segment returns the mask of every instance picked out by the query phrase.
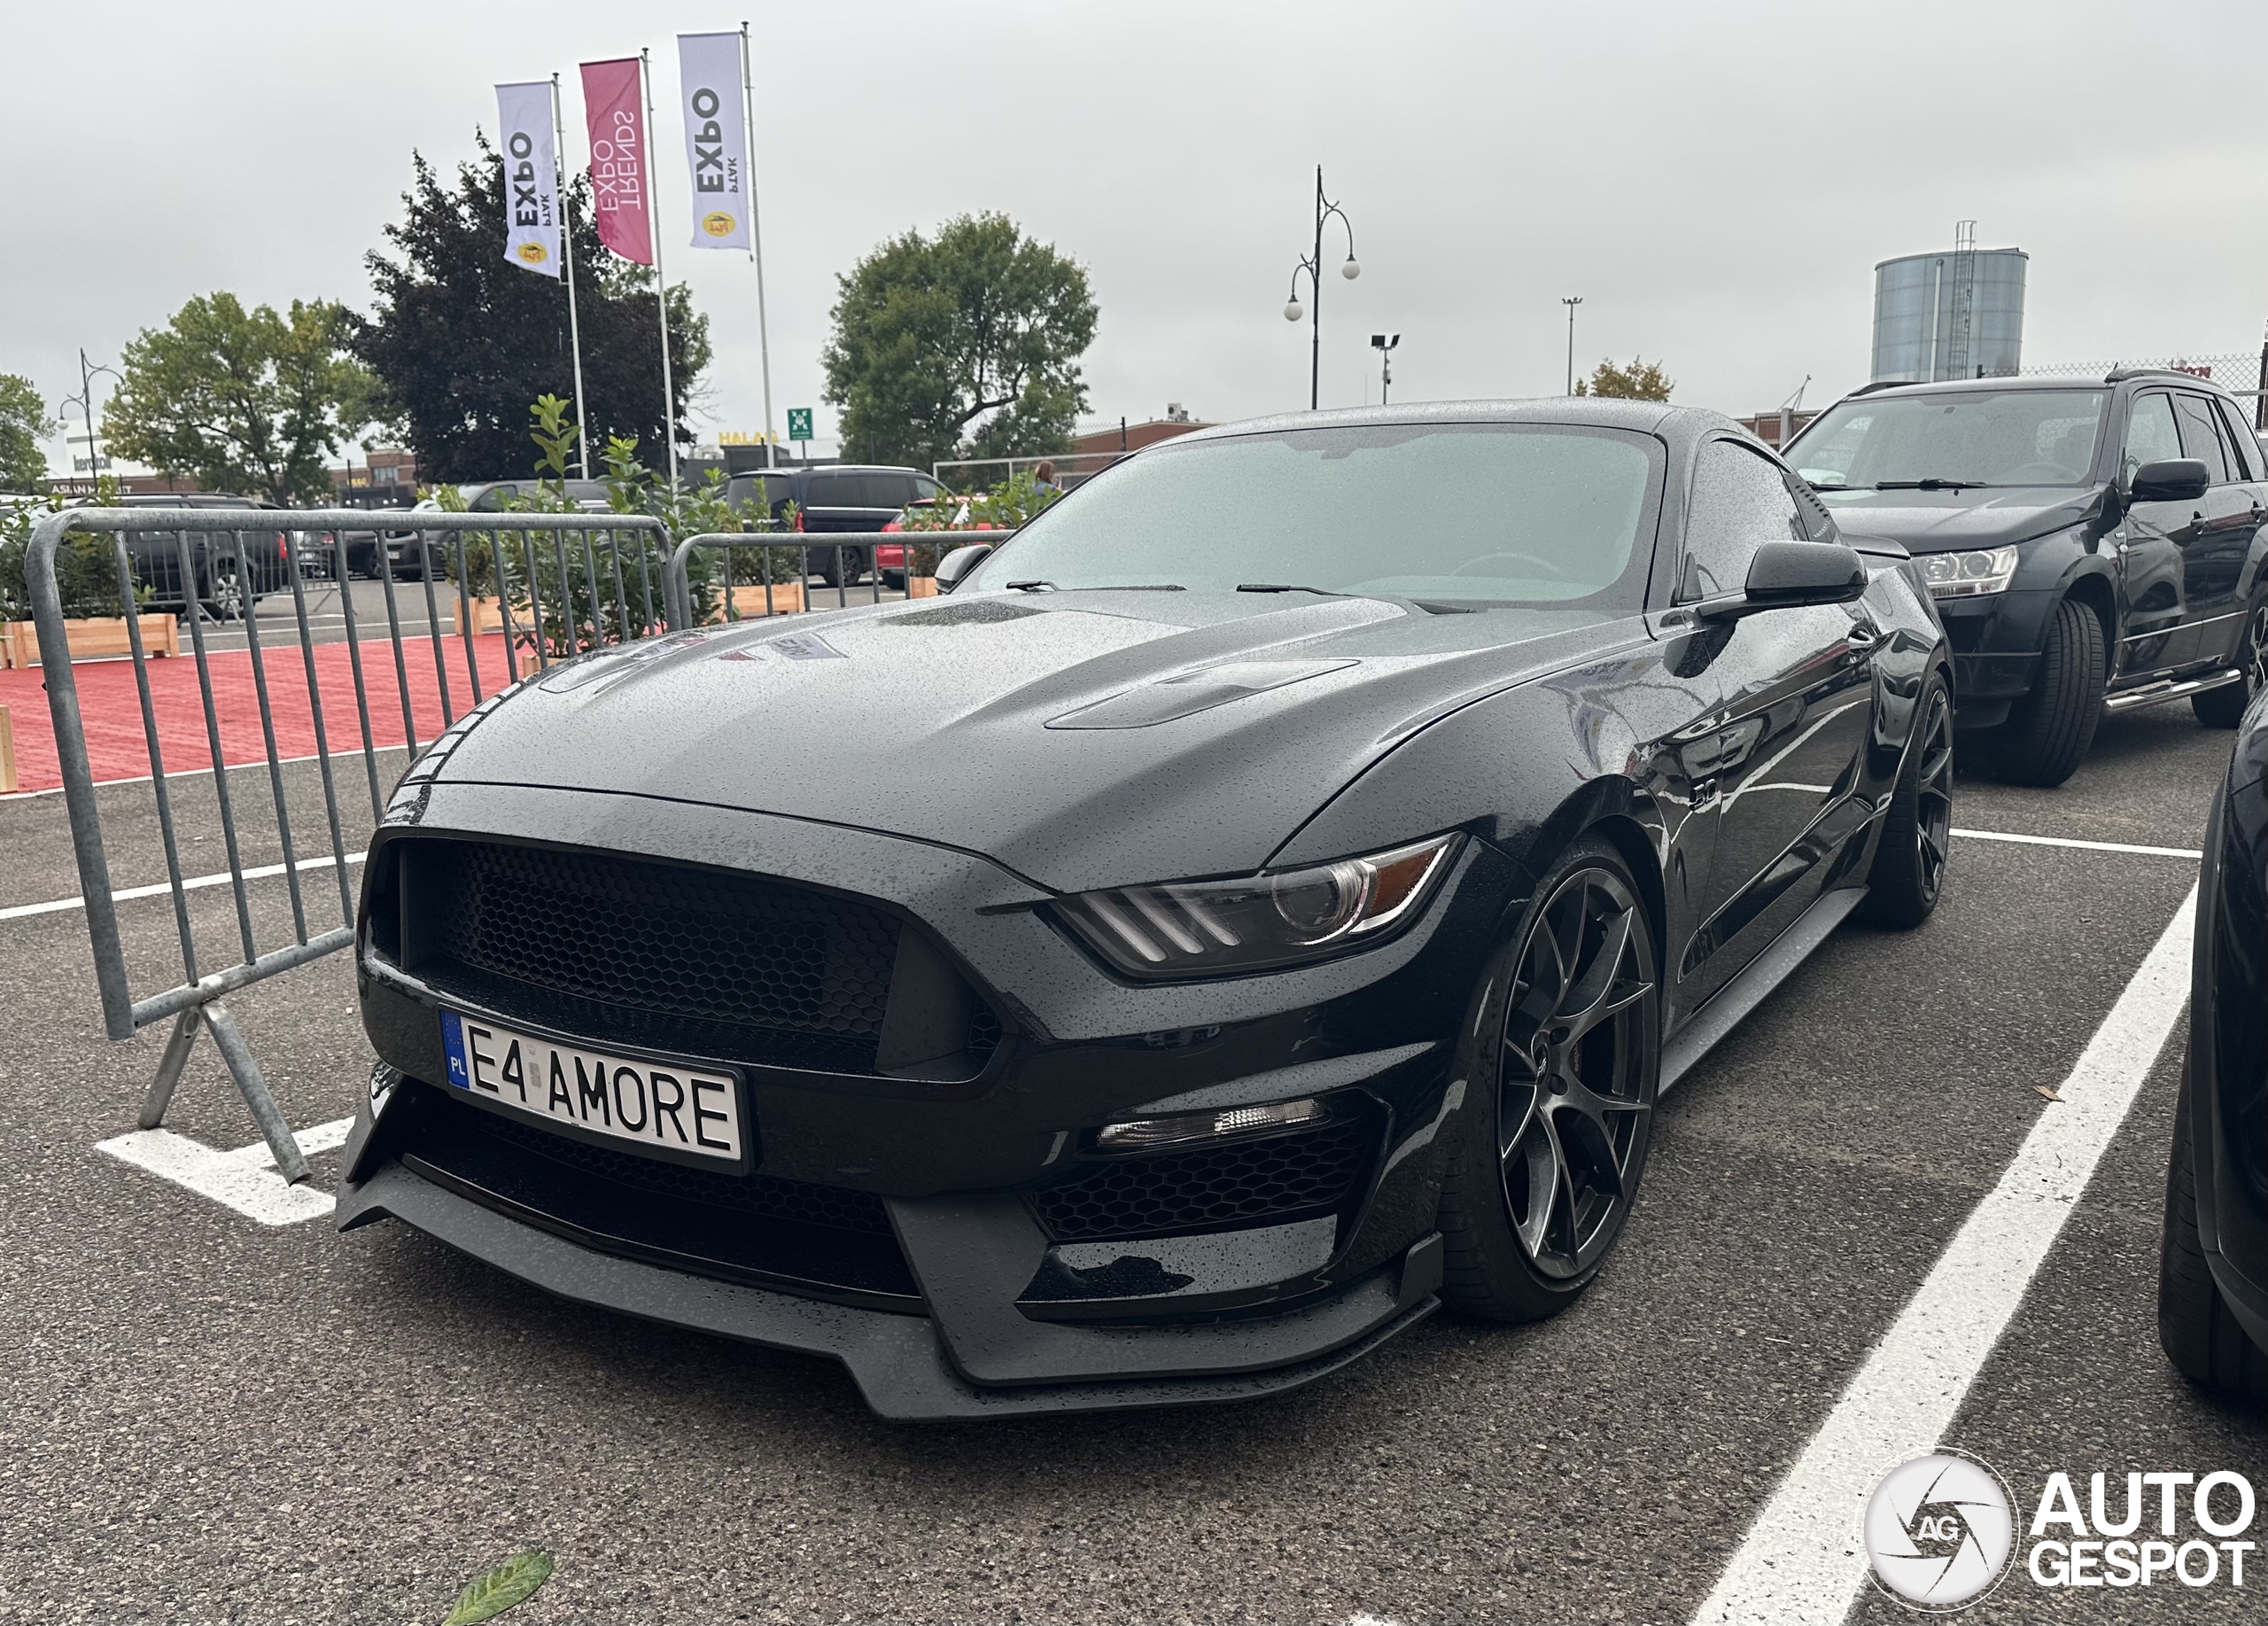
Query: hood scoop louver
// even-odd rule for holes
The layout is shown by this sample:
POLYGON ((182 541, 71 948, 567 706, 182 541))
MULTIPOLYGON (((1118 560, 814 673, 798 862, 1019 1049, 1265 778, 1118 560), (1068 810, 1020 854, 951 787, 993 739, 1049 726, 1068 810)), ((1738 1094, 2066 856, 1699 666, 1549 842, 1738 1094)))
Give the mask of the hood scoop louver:
POLYGON ((1143 686, 1060 715, 1045 724, 1050 729, 1116 729, 1146 727, 1190 716, 1239 699, 1358 665, 1355 659, 1265 660, 1224 663, 1143 686))

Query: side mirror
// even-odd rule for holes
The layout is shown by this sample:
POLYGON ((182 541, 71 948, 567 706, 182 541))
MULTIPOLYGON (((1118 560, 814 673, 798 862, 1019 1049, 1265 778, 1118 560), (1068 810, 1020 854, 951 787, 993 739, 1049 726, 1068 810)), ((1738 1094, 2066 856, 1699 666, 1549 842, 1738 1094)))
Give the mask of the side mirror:
POLYGON ((2198 459, 2177 458, 2147 463, 2136 470, 2130 483, 2131 500, 2184 502, 2202 499, 2208 491, 2210 477, 2207 465, 2198 459))
POLYGON ((977 543, 957 548, 947 553, 938 561, 935 572, 938 593, 950 593, 955 586, 993 551, 993 543, 977 543))
POLYGON ((1753 557, 1743 593, 1707 601, 1695 607, 1703 620, 1729 620, 1776 608, 1849 603, 1864 595, 1869 577, 1866 565, 1857 551, 1843 544, 1805 541, 1770 541, 1760 545, 1753 557))

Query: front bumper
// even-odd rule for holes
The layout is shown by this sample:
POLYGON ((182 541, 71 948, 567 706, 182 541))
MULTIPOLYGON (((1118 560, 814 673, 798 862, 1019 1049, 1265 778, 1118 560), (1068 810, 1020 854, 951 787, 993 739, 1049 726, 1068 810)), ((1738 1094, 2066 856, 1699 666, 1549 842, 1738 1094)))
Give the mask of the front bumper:
POLYGON ((2015 589, 1984 597, 1939 601, 1937 607, 1954 657, 1956 725, 1964 729, 1995 726, 2005 720, 2013 703, 2030 690, 2037 673, 2047 620, 2058 597, 2050 590, 2015 589))
POLYGON ((1298 1387, 1357 1358, 1437 1309, 1441 1258, 1438 1237, 1413 1248, 1396 1269, 1381 1270, 1338 1299, 1259 1322, 1207 1327, 1073 1329, 1008 1325, 1014 1304, 971 1305, 965 1279, 950 1285, 957 1303, 1007 1336, 978 1342, 992 1372, 1102 1369, 1081 1381, 971 1381, 959 1367, 959 1340, 940 1319, 848 1306, 667 1269, 587 1248, 454 1194, 392 1161, 340 1190, 337 1215, 342 1231, 392 1217, 564 1299, 757 1344, 841 1360, 878 1415, 905 1420, 965 1419, 1054 1412, 1128 1409, 1242 1400, 1298 1387), (1061 1351, 1028 1346, 1068 1339, 1085 1346, 1061 1351))
MULTIPOLYGON (((1130 988, 1112 980, 1027 908, 1034 889, 976 857, 887 836, 688 804, 442 782, 416 790, 372 847, 371 885, 384 886, 384 846, 411 823, 451 839, 545 831, 578 849, 672 857, 824 887, 848 885, 933 937, 1005 1019, 1002 1045, 973 1078, 859 1078, 740 1061, 760 1153, 742 1189, 704 1171, 690 1195, 630 1155, 566 1154, 554 1133, 439 1086, 439 1009, 445 997, 361 945, 364 1022, 384 1063, 401 1077, 350 1139, 337 1214, 342 1230, 391 1214, 565 1297, 844 1361, 878 1412, 903 1418, 1168 1404, 1261 1395, 1319 1376, 1427 1313, 1438 1303, 1440 1163, 1463 1102, 1455 1046, 1474 971, 1514 880, 1509 862, 1475 841, 1425 915, 1402 937, 1346 961, 1206 985, 1130 988), (1146 1231, 1160 1203, 1124 1184, 1169 1160, 1097 1153, 1090 1132, 1104 1123, 1315 1097, 1332 1103, 1332 1132, 1351 1146, 1339 1193, 1296 1208, 1192 1203, 1146 1231)), ((1304 1178, 1290 1152, 1256 1177, 1231 1159, 1174 1177, 1231 1190, 1304 1178)), ((1292 1135, 1239 1145, 1293 1148, 1292 1135)))

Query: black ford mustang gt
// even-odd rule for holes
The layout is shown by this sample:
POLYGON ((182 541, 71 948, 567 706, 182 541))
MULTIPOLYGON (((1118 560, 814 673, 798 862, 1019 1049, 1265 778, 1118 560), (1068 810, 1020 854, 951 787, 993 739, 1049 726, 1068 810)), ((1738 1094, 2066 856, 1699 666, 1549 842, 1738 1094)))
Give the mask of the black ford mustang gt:
POLYGON ((358 948, 363 1019, 381 1061, 346 1153, 341 1228, 391 1215, 566 1297, 845 1362, 879 1412, 928 1417, 1223 1400, 1292 1387, 1356 1358, 1441 1303, 1505 1321, 1546 1317, 1580 1295, 1618 1239, 1643 1171, 1655 1098, 1854 910, 1910 926, 1936 904, 1951 823, 1950 663, 1940 623, 1900 549, 1854 553, 1804 486, 1728 420, 1697 410, 1588 400, 1312 414, 1191 433, 1098 477, 959 577, 950 597, 683 633, 557 665, 462 719, 406 775, 370 847, 358 948))

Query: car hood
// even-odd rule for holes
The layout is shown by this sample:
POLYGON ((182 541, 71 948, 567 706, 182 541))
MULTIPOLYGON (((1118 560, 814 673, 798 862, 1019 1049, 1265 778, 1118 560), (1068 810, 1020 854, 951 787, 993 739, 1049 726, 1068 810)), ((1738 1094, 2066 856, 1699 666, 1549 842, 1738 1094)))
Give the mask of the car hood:
POLYGON ((1119 591, 982 595, 760 621, 670 634, 553 665, 455 737, 438 778, 689 800, 882 831, 982 853, 1036 883, 1062 891, 1257 869, 1318 808, 1402 739, 1472 699, 1648 637, 1641 618, 1608 621, 1580 611, 1509 610, 1440 616, 1394 600, 1119 591))
POLYGON ((1934 492, 1896 490, 1821 493, 1842 532, 1851 538, 1877 538, 1898 542, 1915 554, 1986 548, 2023 542, 2085 521, 2100 512, 2103 488, 2040 487, 1934 492))

